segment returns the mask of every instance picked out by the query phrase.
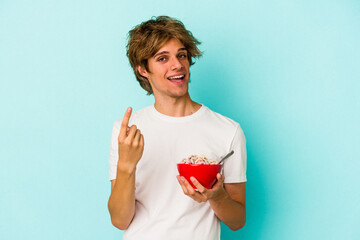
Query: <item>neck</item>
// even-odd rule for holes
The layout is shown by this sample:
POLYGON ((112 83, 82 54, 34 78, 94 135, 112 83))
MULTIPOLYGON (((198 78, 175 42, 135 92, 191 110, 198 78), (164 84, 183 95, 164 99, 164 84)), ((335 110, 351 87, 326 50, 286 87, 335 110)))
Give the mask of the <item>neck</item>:
POLYGON ((194 113, 198 110, 200 109, 201 105, 191 100, 190 96, 187 92, 187 94, 181 97, 175 98, 166 98, 166 99, 158 97, 154 95, 155 99, 155 103, 154 105, 156 110, 161 113, 168 116, 177 117, 181 117, 188 116, 194 113))

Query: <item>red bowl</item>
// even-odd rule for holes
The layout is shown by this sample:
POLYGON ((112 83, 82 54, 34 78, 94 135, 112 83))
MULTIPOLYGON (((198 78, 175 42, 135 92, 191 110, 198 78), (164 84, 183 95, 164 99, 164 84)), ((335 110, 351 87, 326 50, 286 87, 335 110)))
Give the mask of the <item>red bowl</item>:
POLYGON ((180 176, 182 176, 191 184, 194 189, 198 189, 192 184, 192 182, 190 179, 191 175, 192 176, 198 180, 205 188, 210 189, 211 189, 214 184, 216 183, 217 179, 216 177, 217 173, 220 173, 222 165, 220 164, 211 164, 213 165, 205 164, 192 164, 178 163, 177 166, 180 176))

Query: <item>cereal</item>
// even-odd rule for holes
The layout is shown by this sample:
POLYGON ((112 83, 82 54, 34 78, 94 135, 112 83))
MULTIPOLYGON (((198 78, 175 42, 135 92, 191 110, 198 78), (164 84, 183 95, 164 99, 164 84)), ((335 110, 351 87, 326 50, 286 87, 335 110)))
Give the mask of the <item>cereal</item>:
POLYGON ((208 164, 212 165, 217 164, 219 163, 216 161, 210 160, 206 158, 207 157, 203 155, 197 156, 199 155, 192 155, 187 158, 182 159, 181 163, 190 164, 208 164))

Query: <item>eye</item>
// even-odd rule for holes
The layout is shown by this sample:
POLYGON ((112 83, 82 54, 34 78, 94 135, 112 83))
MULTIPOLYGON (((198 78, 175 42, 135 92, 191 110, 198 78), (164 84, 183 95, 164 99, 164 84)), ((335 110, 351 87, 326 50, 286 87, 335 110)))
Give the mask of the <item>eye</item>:
POLYGON ((186 53, 182 53, 178 55, 178 58, 186 58, 187 56, 187 54, 186 53))
POLYGON ((157 58, 157 60, 158 62, 162 62, 166 61, 167 58, 165 57, 161 57, 157 58))

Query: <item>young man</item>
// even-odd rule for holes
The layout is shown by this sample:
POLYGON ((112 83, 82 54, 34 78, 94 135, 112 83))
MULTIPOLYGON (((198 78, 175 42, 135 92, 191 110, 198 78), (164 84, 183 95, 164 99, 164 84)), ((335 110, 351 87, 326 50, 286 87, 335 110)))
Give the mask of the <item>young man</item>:
POLYGON ((180 21, 163 16, 141 23, 130 31, 127 52, 130 63, 140 84, 148 93, 154 95, 155 104, 138 111, 131 116, 132 108, 128 108, 122 120, 117 120, 113 128, 110 153, 110 169, 111 193, 108 204, 111 220, 114 226, 125 231, 123 237, 129 240, 161 239, 201 240, 220 239, 220 220, 234 231, 244 226, 246 217, 245 204, 246 158, 245 137, 238 123, 210 110, 205 106, 191 100, 188 89, 190 75, 189 68, 193 63, 193 59, 202 56, 196 45, 200 44, 180 21), (218 160, 232 150, 236 152, 224 162, 223 175, 218 174, 216 184, 210 189, 205 188, 195 179, 191 179, 199 191, 194 190, 186 179, 178 175, 176 164, 182 159, 194 154, 202 154, 214 160, 218 160))

